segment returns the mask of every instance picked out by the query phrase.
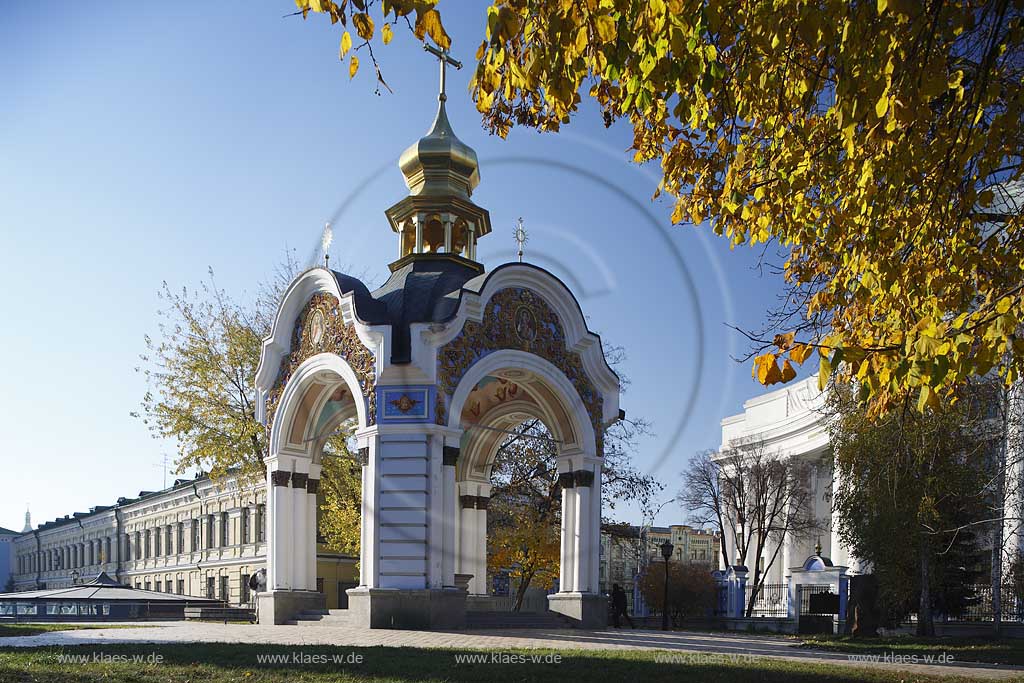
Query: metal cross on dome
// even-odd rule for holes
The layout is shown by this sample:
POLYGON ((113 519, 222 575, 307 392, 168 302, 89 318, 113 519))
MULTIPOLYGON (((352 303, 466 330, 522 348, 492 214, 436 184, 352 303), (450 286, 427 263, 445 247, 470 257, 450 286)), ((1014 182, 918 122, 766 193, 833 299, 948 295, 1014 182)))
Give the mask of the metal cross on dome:
POLYGON ((440 86, 439 101, 443 102, 446 101, 446 65, 451 65, 459 70, 462 68, 462 63, 450 57, 448 49, 439 49, 428 44, 424 44, 424 50, 434 55, 438 58, 440 65, 440 86))

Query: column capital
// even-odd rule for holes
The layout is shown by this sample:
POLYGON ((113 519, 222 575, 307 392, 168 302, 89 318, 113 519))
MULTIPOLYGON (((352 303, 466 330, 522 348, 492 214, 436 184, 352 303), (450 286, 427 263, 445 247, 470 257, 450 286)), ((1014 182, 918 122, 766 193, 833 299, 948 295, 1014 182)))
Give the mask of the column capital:
POLYGON ((490 498, 485 496, 463 495, 459 497, 460 507, 464 509, 487 510, 488 508, 490 498))
POLYGON ((456 466, 461 452, 459 447, 455 446, 443 446, 443 466, 456 466))
POLYGON ((575 487, 575 473, 572 471, 558 473, 558 482, 561 488, 566 489, 575 487))
POLYGON ((292 475, 291 472, 280 470, 273 470, 270 474, 271 484, 274 486, 288 486, 290 480, 292 475))

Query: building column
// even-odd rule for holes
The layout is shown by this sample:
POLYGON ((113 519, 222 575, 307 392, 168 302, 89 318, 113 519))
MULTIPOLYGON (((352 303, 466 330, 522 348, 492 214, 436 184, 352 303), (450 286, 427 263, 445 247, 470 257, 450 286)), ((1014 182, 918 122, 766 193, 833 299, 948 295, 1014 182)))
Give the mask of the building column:
POLYGON ((832 498, 833 504, 830 513, 830 558, 834 566, 848 566, 849 562, 849 554, 848 550, 842 543, 839 537, 839 516, 834 504, 836 497, 842 486, 840 478, 839 472, 833 469, 832 484, 832 498))
POLYGON ((607 604, 598 591, 600 561, 601 459, 581 453, 573 453, 559 457, 559 479, 563 494, 560 585, 558 593, 548 596, 549 609, 564 615, 583 628, 601 628, 607 622, 607 604))
POLYGON ((366 437, 359 443, 358 454, 361 465, 361 503, 360 520, 361 530, 360 559, 360 587, 373 588, 378 586, 378 564, 377 560, 380 537, 379 520, 375 517, 379 502, 380 488, 378 480, 378 443, 375 435, 366 437))
POLYGON ((1006 471, 1004 489, 1002 544, 1002 576, 1009 577, 1020 552, 1024 552, 1024 451, 1024 380, 1017 379, 1008 390, 1003 408, 1005 412, 1004 418, 1006 426, 1003 445, 1006 471))
POLYGON ((317 575, 318 571, 317 558, 317 542, 319 531, 317 525, 317 498, 322 470, 322 466, 311 462, 310 470, 306 484, 305 499, 308 531, 310 547, 308 552, 306 585, 314 592, 317 588, 317 575))
MULTIPOLYGON (((575 549, 574 544, 576 502, 575 479, 572 469, 559 472, 559 483, 561 487, 562 501, 562 512, 560 536, 560 561, 559 592, 564 594, 576 591, 575 549)), ((571 463, 566 466, 571 468, 571 463)))
POLYGON ((487 508, 489 504, 491 485, 482 481, 470 480, 458 483, 460 516, 460 568, 459 573, 472 575, 468 588, 469 593, 475 595, 488 595, 490 592, 487 580, 487 508))
POLYGON ((269 519, 268 530, 268 547, 267 558, 268 564, 267 587, 269 591, 289 590, 293 588, 292 564, 294 527, 293 514, 294 510, 293 491, 290 485, 292 471, 279 468, 281 464, 278 458, 267 458, 267 502, 269 519))
POLYGON ((461 515, 461 510, 458 504, 458 493, 456 481, 456 467, 460 452, 459 445, 447 445, 446 438, 443 453, 442 496, 443 505, 442 520, 443 527, 441 580, 444 587, 453 587, 455 583, 454 576, 456 572, 456 527, 457 515, 461 515))

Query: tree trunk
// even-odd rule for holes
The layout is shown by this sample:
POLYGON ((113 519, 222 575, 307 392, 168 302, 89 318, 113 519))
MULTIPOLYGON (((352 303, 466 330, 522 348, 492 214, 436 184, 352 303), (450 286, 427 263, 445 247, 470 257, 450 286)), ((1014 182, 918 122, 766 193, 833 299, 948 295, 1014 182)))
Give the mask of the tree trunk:
POLYGON ((517 589, 516 596, 512 611, 515 612, 520 612, 525 595, 525 593, 529 586, 532 579, 533 574, 529 573, 523 577, 517 589))
POLYGON ((917 635, 926 637, 934 635, 934 625, 932 617, 930 593, 930 550, 926 545, 922 550, 920 558, 921 582, 921 588, 918 612, 917 635))

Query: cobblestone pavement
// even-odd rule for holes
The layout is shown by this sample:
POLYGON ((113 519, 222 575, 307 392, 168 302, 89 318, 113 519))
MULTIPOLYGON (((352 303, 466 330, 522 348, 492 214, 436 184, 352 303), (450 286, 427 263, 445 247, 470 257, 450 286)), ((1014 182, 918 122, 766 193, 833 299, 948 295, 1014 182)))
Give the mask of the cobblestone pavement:
MULTIPOLYGON (((61 645, 168 644, 189 642, 267 644, 305 646, 321 645, 363 647, 371 646, 468 649, 503 651, 515 648, 574 650, 662 650, 691 654, 693 663, 711 663, 728 660, 729 656, 779 658, 789 660, 864 667, 896 668, 930 675, 957 675, 979 679, 1002 680, 1024 676, 1024 668, 966 663, 935 664, 879 662, 851 662, 846 654, 796 648, 794 640, 780 637, 741 634, 628 630, 502 630, 438 632, 356 629, 340 626, 274 626, 181 622, 168 622, 139 628, 104 629, 51 632, 33 636, 1 638, 0 647, 35 647, 61 645)), ((680 664, 688 660, 680 657, 680 664)))

